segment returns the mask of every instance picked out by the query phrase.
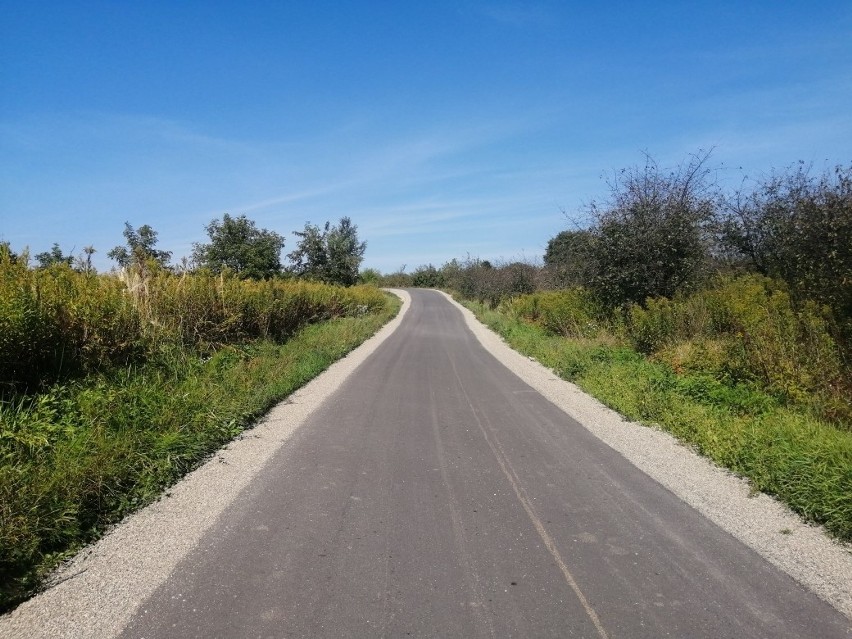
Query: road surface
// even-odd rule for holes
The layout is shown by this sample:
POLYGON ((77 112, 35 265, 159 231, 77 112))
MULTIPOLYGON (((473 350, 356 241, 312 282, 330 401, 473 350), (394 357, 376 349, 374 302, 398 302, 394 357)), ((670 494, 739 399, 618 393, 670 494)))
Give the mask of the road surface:
POLYGON ((652 480, 538 394, 491 356, 468 330, 459 311, 437 292, 414 290, 411 308, 400 326, 279 451, 172 574, 138 611, 122 636, 148 638, 215 637, 851 637, 847 619, 652 480))

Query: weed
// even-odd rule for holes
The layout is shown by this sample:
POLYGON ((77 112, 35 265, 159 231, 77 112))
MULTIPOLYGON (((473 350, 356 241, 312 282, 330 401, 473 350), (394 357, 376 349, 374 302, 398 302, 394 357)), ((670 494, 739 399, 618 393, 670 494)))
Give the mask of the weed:
POLYGON ((810 302, 794 303, 783 284, 760 275, 748 275, 735 278, 720 278, 710 286, 692 294, 646 300, 644 306, 632 305, 621 311, 605 312, 589 293, 580 288, 520 296, 504 303, 499 309, 510 316, 532 323, 555 335, 604 341, 607 345, 624 344, 681 374, 693 374, 704 381, 691 382, 696 390, 700 384, 708 385, 710 376, 723 386, 713 385, 712 399, 738 406, 755 402, 761 405, 777 403, 809 410, 817 416, 847 429, 852 421, 852 389, 841 346, 832 339, 831 320, 828 310, 810 302))

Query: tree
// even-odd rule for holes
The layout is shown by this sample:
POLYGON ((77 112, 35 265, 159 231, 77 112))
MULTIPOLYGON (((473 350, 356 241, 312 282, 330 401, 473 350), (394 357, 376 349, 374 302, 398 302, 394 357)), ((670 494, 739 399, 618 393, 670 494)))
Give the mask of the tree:
POLYGON ((250 220, 244 215, 234 218, 225 213, 221 221, 214 219, 205 228, 211 242, 206 244, 196 243, 193 250, 193 260, 197 265, 218 273, 227 268, 237 273, 244 278, 267 279, 281 272, 280 254, 285 244, 284 238, 276 232, 265 229, 258 229, 254 221, 250 220))
POLYGON ((589 243, 590 270, 586 277, 588 286, 607 304, 614 306, 629 302, 643 304, 648 297, 671 297, 678 291, 693 288, 704 275, 709 256, 709 229, 714 219, 716 195, 714 185, 709 182, 708 153, 698 153, 688 163, 666 173, 648 156, 644 167, 623 170, 618 178, 610 183, 611 199, 603 208, 593 203, 589 209, 594 222, 589 243))
POLYGON ((7 261, 10 263, 16 263, 19 259, 20 256, 14 252, 11 248, 11 244, 7 241, 0 241, 0 261, 7 261))
POLYGON ((116 261, 120 267, 125 268, 135 264, 140 265, 152 264, 159 267, 166 268, 171 257, 172 253, 168 251, 161 251, 154 248, 157 243, 157 232, 147 224, 135 229, 126 221, 123 233, 128 246, 116 246, 107 253, 107 257, 116 261))
POLYGON ((583 229, 562 231, 548 241, 544 259, 544 264, 553 284, 559 287, 566 287, 585 284, 589 279, 590 269, 592 263, 591 246, 593 235, 591 231, 583 229))
POLYGON ((366 268, 359 273, 359 283, 370 285, 379 286, 383 277, 381 273, 378 269, 370 268, 366 268))
POLYGON ((363 260, 363 256, 366 249, 366 242, 358 242, 357 226, 353 225, 349 217, 342 217, 337 226, 331 227, 326 238, 328 253, 329 281, 348 286, 354 285, 357 281, 360 265, 363 260))
POLYGON ((316 279, 326 282, 349 286, 357 282, 359 270, 366 247, 366 242, 358 242, 357 226, 353 225, 349 217, 342 217, 337 225, 332 226, 327 221, 322 229, 307 222, 303 231, 294 231, 295 235, 300 238, 294 251, 287 255, 291 263, 290 270, 298 276, 316 279))
POLYGON ((83 247, 83 253, 86 257, 80 256, 77 260, 79 269, 85 273, 90 273, 94 272, 94 268, 92 264, 92 255, 98 251, 91 245, 83 247))
POLYGON ((442 272, 436 268, 431 264, 426 265, 422 265, 413 271, 411 284, 415 287, 426 288, 439 288, 445 285, 445 281, 442 272))
POLYGON ((327 276, 328 253, 326 243, 326 239, 330 226, 327 221, 323 230, 315 225, 307 223, 302 231, 293 231, 294 235, 300 238, 297 242, 296 249, 286 256, 290 261, 289 270, 297 276, 325 280, 327 276))
POLYGON ((838 167, 817 177, 810 175, 809 168, 801 163, 796 167, 756 182, 751 190, 739 190, 724 202, 722 241, 743 259, 747 266, 763 274, 784 280, 798 298, 813 299, 829 306, 843 329, 847 341, 852 342, 852 167, 838 167))
POLYGON ((41 268, 46 268, 55 265, 65 264, 65 265, 69 266, 73 263, 74 259, 73 255, 64 255, 58 243, 53 243, 51 250, 47 252, 43 252, 35 255, 35 259, 41 268))

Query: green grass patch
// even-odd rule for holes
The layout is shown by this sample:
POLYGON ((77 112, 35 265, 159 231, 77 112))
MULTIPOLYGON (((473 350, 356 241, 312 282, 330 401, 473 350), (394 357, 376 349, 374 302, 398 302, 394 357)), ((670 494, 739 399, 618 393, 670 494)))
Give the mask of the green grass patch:
POLYGON ((34 592, 46 574, 63 559, 97 537, 126 514, 158 498, 162 491, 252 424, 270 408, 368 338, 399 311, 399 300, 390 295, 383 307, 352 317, 342 317, 306 326, 282 343, 265 340, 220 347, 211 356, 171 346, 139 365, 101 372, 55 385, 40 393, 0 403, 0 610, 9 609, 34 592))
POLYGON ((464 302, 480 319, 519 352, 532 357, 631 420, 658 425, 716 462, 749 479, 755 489, 777 496, 808 521, 822 524, 839 539, 852 542, 852 432, 847 428, 819 417, 812 411, 780 402, 757 384, 721 380, 701 372, 678 374, 664 362, 654 361, 610 338, 565 338, 548 332, 539 326, 476 303, 464 302))

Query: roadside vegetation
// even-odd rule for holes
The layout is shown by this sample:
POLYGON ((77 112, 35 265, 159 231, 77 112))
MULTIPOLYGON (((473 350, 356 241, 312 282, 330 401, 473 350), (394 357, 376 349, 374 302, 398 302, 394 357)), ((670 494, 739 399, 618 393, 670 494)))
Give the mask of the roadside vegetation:
POLYGON ((699 154, 673 170, 663 170, 648 157, 643 165, 615 173, 608 198, 587 207, 584 224, 577 224, 551 238, 542 265, 519 262, 496 263, 470 258, 383 276, 384 285, 436 287, 450 290, 514 348, 548 366, 628 418, 664 428, 714 461, 749 479, 754 489, 775 495, 808 520, 823 525, 841 540, 852 541, 852 240, 852 167, 840 167, 816 176, 801 164, 725 194, 713 181, 706 154, 699 154))
POLYGON ((7 244, 0 247, 0 612, 33 593, 53 567, 130 512, 158 498, 162 491, 245 429, 277 403, 369 337, 399 311, 399 300, 372 286, 341 286, 333 278, 357 273, 364 247, 348 220, 343 227, 360 253, 345 255, 341 249, 330 258, 322 241, 338 226, 318 230, 319 243, 299 266, 318 260, 336 265, 319 276, 313 271, 300 276, 281 267, 278 256, 284 244, 281 236, 255 227, 248 219, 228 217, 207 227, 212 243, 196 248, 198 260, 191 268, 169 268, 170 254, 156 249, 157 235, 150 227, 125 227, 126 244, 110 251, 122 270, 98 275, 91 266, 92 249, 76 260, 63 254, 58 245, 37 257, 34 268, 25 252, 15 255, 7 244))

